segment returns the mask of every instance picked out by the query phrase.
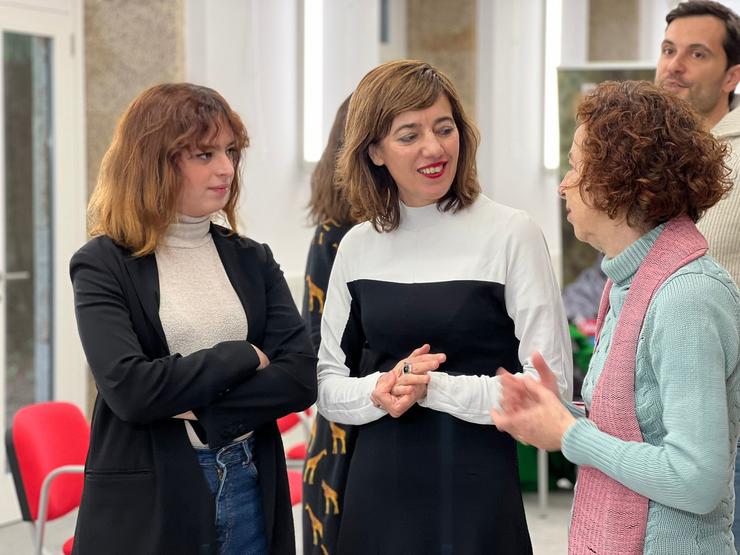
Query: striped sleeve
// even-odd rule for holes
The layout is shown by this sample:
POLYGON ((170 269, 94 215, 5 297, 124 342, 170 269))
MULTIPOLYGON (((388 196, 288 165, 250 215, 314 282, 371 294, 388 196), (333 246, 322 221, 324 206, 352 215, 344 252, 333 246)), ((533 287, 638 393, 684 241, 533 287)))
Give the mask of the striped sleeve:
POLYGON ((339 248, 329 282, 325 307, 321 327, 321 345, 319 351, 318 374, 318 395, 317 406, 320 413, 327 419, 336 423, 357 425, 372 422, 386 415, 385 411, 373 405, 370 397, 380 375, 378 371, 362 377, 357 377, 362 350, 365 340, 361 324, 359 302, 351 296, 351 284, 347 284, 347 274, 345 248, 344 241, 339 248))

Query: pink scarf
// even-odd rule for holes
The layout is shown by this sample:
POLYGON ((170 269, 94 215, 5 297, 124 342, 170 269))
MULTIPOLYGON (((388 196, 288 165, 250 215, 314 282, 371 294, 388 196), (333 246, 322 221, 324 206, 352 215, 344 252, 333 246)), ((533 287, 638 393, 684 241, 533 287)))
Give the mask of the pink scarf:
MULTIPOLYGON (((680 217, 669 221, 637 270, 616 325, 605 364, 594 390, 589 417, 602 431, 625 441, 643 442, 635 408, 635 370, 637 346, 644 319, 652 297, 665 280, 681 267, 703 255, 707 250, 707 242, 688 217, 680 217)), ((649 499, 629 489, 593 467, 583 466, 579 469, 569 537, 569 555, 634 555, 643 554, 649 499)), ((609 306, 609 295, 612 283, 608 280, 600 304, 597 327, 597 339, 609 306)))

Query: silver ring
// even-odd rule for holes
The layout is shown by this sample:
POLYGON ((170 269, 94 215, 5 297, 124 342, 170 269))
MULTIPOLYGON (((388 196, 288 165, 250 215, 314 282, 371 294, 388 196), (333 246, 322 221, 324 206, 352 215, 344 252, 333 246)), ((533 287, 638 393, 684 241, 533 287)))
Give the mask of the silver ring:
POLYGON ((402 368, 403 374, 409 374, 411 371, 411 367, 412 367, 411 363, 405 362, 404 363, 402 368))

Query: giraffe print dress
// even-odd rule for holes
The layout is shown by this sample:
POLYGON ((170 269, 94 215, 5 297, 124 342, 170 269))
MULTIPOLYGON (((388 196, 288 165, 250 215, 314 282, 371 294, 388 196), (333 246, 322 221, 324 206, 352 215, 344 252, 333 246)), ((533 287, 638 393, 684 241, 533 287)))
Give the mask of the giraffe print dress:
MULTIPOLYGON (((355 430, 353 426, 335 424, 316 414, 307 452, 307 463, 304 469, 303 482, 303 535, 303 555, 324 555, 337 553, 336 541, 342 517, 344 489, 351 454, 354 446, 355 430)), ((319 349, 321 324, 326 290, 339 243, 352 225, 338 225, 330 220, 317 226, 308 255, 302 313, 315 350, 319 349)))

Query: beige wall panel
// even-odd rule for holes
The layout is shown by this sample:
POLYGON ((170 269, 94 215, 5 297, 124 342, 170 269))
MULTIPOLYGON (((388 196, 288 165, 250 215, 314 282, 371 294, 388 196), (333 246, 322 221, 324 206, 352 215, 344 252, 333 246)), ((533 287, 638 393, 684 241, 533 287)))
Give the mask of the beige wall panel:
POLYGON ((460 94, 466 111, 474 118, 477 74, 476 67, 476 0, 471 0, 407 0, 407 23, 408 57, 429 62, 443 71, 452 79, 460 94))
POLYGON ((122 112, 136 95, 148 86, 165 81, 180 81, 184 79, 184 0, 84 0, 86 94, 86 118, 88 183, 90 191, 94 187, 101 159, 110 142, 115 125, 122 112))
POLYGON ((589 61, 593 62, 608 61, 626 61, 639 59, 639 0, 590 0, 589 7, 589 61))

